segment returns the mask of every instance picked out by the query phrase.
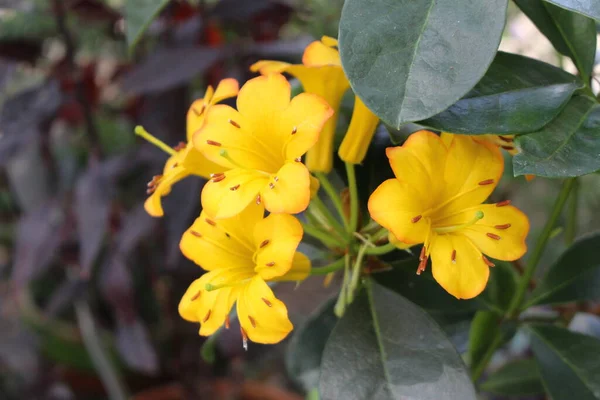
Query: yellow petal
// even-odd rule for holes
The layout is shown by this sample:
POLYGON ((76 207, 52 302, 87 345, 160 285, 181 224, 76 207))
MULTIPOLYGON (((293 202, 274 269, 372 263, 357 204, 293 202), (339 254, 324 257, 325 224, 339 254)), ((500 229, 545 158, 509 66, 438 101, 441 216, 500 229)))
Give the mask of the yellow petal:
POLYGON ((152 193, 145 202, 144 207, 148 214, 154 217, 162 217, 164 213, 162 206, 162 198, 170 193, 172 186, 189 175, 190 175, 190 171, 183 167, 182 164, 184 154, 182 150, 173 155, 166 161, 162 176, 158 178, 158 182, 155 187, 152 193))
POLYGON ((401 250, 406 250, 413 246, 415 244, 411 244, 405 243, 399 240, 398 239, 393 233, 389 232, 388 237, 388 241, 401 250))
POLYGON ((263 75, 267 75, 271 73, 281 73, 286 71, 291 64, 285 62, 277 61, 266 60, 262 60, 253 64, 249 69, 253 72, 258 72, 263 75))
POLYGON ((254 264, 252 258, 256 248, 253 243, 252 228, 263 218, 264 208, 260 205, 252 203, 239 214, 231 218, 218 220, 214 220, 204 211, 184 233, 180 242, 180 249, 185 256, 206 270, 211 271, 219 268, 234 267, 246 267, 253 270, 254 264))
POLYGON ((308 45, 305 50, 303 56, 302 61, 305 66, 314 67, 329 65, 341 66, 341 61, 338 49, 328 46, 332 44, 330 40, 326 39, 328 45, 323 43, 322 41, 315 41, 308 45))
POLYGON ((317 178, 312 175, 310 175, 310 195, 311 199, 318 194, 318 192, 320 188, 320 182, 317 178))
POLYGON ((463 236, 454 234, 444 234, 442 235, 435 235, 430 246, 430 251, 432 266, 432 273, 434 278, 447 292, 460 299, 469 299, 474 297, 481 293, 484 289, 488 280, 489 274, 489 268, 484 261, 481 253, 470 240, 463 236))
MULTIPOLYGON (((280 151, 268 141, 261 131, 257 132, 258 128, 233 108, 226 105, 214 105, 207 111, 205 125, 193 136, 193 143, 195 148, 213 162, 226 168, 240 168, 255 169, 270 172, 276 171, 282 165, 282 157, 280 151)), ((237 101, 242 97, 243 87, 237 101)))
POLYGON ((370 111, 363 103, 358 96, 355 96, 355 103, 351 121, 347 132, 340 146, 338 153, 340 157, 343 161, 355 164, 360 164, 364 159, 380 119, 370 111))
POLYGON ((440 137, 431 132, 423 130, 413 133, 402 146, 387 148, 386 153, 390 161, 391 166, 396 178, 410 185, 419 195, 421 199, 426 201, 425 208, 428 208, 439 202, 438 198, 444 186, 442 178, 447 156, 447 150, 440 137))
POLYGON ((220 81, 210 101, 210 105, 218 103, 228 98, 234 97, 238 95, 239 89, 239 84, 237 80, 232 78, 227 78, 220 81))
POLYGON ((295 214, 304 211, 308 206, 311 194, 310 187, 310 174, 305 165, 300 162, 293 161, 285 164, 268 183, 264 185, 260 193, 261 197, 266 209, 272 213, 282 213, 295 214))
POLYGON ((335 38, 328 36, 324 36, 326 35, 322 36, 321 41, 323 44, 329 47, 337 47, 338 45, 338 40, 335 38))
POLYGON ((484 212, 484 217, 475 224, 460 230, 455 233, 464 235, 470 239, 473 244, 478 247, 481 252, 495 259, 510 261, 518 259, 524 255, 527 250, 525 239, 529 231, 529 221, 526 215, 515 207, 509 205, 498 207, 494 204, 486 204, 471 208, 444 220, 443 223, 447 225, 459 225, 471 219, 476 211, 484 212))
POLYGON ((299 282, 305 279, 310 275, 311 265, 311 261, 307 256, 302 253, 296 252, 293 259, 291 268, 285 275, 278 277, 274 278, 273 281, 292 281, 299 282))
POLYGON ((317 95, 306 93, 302 93, 292 99, 289 105, 282 113, 280 117, 280 126, 276 133, 280 137, 281 142, 285 143, 284 152, 284 159, 291 161, 305 154, 317 141, 325 123, 332 116, 334 112, 327 102, 317 95))
POLYGON ((248 338, 252 341, 257 343, 270 344, 278 343, 286 337, 292 330, 293 326, 288 317, 287 309, 284 303, 276 298, 271 290, 261 277, 257 276, 244 286, 238 298, 237 311, 241 326, 248 338))
POLYGON ((256 266, 253 270, 265 280, 269 280, 286 274, 291 268, 294 255, 303 235, 303 230, 299 221, 293 216, 286 214, 271 214, 254 226, 254 247, 257 249, 255 254, 256 266))
POLYGON ((207 106, 204 99, 199 99, 194 101, 188 110, 187 114, 186 123, 186 133, 187 141, 191 143, 194 133, 196 132, 201 128, 204 122, 206 111, 207 106))
POLYGON ((425 242, 430 229, 430 220, 426 217, 421 217, 423 210, 427 208, 427 203, 413 187, 396 179, 389 179, 382 183, 373 193, 370 197, 368 203, 368 207, 371 217, 382 226, 391 231, 399 240, 408 244, 413 244, 425 242))
POLYGON ((437 214, 441 216, 451 214, 482 203, 492 192, 498 183, 502 175, 504 167, 504 160, 498 147, 490 143, 462 135, 455 135, 449 148, 445 169, 444 178, 446 183, 442 202, 443 206, 438 209, 437 214))
POLYGON ((208 159, 194 148, 192 143, 188 143, 183 151, 184 153, 182 161, 182 166, 191 174, 200 176, 206 179, 210 178, 212 174, 222 173, 227 170, 227 168, 213 162, 208 159))
POLYGON ((201 200, 204 212, 216 219, 230 218, 242 212, 250 203, 255 202, 259 193, 268 184, 268 177, 261 173, 253 170, 239 169, 233 169, 224 173, 225 178, 217 182, 210 180, 205 185, 201 195, 201 200))

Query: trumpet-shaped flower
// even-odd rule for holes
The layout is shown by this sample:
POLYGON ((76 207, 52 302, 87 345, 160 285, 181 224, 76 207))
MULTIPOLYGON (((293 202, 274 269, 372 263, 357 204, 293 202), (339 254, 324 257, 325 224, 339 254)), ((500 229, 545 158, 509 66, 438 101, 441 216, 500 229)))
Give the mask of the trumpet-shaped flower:
MULTIPOLYGON (((149 198, 145 201, 145 209, 151 216, 160 217, 164 215, 161 199, 170 193, 172 185, 190 175, 197 175, 208 179, 212 173, 224 172, 224 168, 210 161, 194 148, 192 142, 192 135, 201 128, 204 122, 206 113, 213 105, 225 99, 236 96, 239 89, 238 82, 234 79, 223 79, 214 91, 210 85, 207 89, 204 98, 194 101, 188 111, 186 131, 187 143, 182 143, 173 149, 159 142, 159 146, 172 155, 166 161, 162 175, 154 176, 148 187, 149 198)), ((153 137, 151 140, 156 141, 153 137)))
MULTIPOLYGON (((349 83, 342 68, 336 39, 324 36, 321 41, 314 41, 306 47, 302 60, 302 64, 298 65, 277 61, 260 61, 251 66, 251 71, 267 74, 274 72, 285 72, 297 78, 302 84, 305 92, 317 94, 326 100, 336 113, 325 125, 318 142, 313 148, 308 151, 306 158, 306 164, 310 171, 327 173, 331 171, 333 164, 333 150, 334 138, 337 122, 337 118, 343 96, 349 87, 349 83)), ((340 149, 340 155, 345 161, 360 163, 364 157, 362 146, 366 143, 367 148, 373 134, 378 120, 356 96, 354 111, 350 127, 340 149)))
POLYGON ((194 147, 210 160, 227 170, 223 173, 216 173, 205 186, 201 196, 203 209, 216 219, 229 218, 239 213, 252 202, 263 203, 266 209, 273 213, 298 213, 306 209, 310 200, 311 188, 316 189, 306 165, 301 163, 301 156, 316 143, 323 126, 333 111, 324 100, 313 94, 303 93, 290 100, 291 87, 282 75, 274 73, 252 79, 241 88, 237 100, 237 109, 224 105, 213 106, 207 113, 205 124, 193 137, 194 147))
POLYGON ((250 204, 243 212, 230 219, 213 220, 204 212, 183 235, 180 245, 183 254, 208 272, 192 283, 179 303, 179 313, 187 321, 200 323, 199 334, 203 336, 211 335, 222 326, 229 328, 229 312, 237 301, 237 313, 241 327, 242 337, 258 343, 276 343, 284 339, 293 328, 288 318, 285 304, 276 298, 266 282, 283 280, 298 281, 308 277, 311 265, 310 260, 303 254, 295 251, 304 234, 301 225, 295 217, 285 214, 271 214, 263 219, 264 209, 262 205, 250 204))
POLYGON ((407 245, 423 243, 418 273, 424 270, 430 256, 433 276, 442 287, 457 298, 469 299, 476 296, 485 288, 492 263, 485 255, 500 260, 512 261, 520 258, 526 251, 525 239, 529 229, 528 218, 508 201, 491 204, 482 204, 489 196, 498 183, 504 168, 503 158, 498 147, 487 142, 461 135, 453 135, 447 145, 439 136, 427 131, 422 131, 412 134, 404 145, 387 149, 387 155, 396 178, 388 180, 381 184, 370 197, 368 205, 372 218, 390 231, 397 240, 407 245))

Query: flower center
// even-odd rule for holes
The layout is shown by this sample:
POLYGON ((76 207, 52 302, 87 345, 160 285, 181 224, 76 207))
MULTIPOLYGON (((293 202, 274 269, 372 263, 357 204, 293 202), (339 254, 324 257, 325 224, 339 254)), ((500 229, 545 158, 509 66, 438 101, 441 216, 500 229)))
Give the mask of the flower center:
POLYGON ((436 233, 449 233, 457 231, 473 225, 475 224, 484 217, 484 213, 478 209, 475 213, 474 217, 469 221, 465 223, 458 225, 449 226, 433 228, 436 233))

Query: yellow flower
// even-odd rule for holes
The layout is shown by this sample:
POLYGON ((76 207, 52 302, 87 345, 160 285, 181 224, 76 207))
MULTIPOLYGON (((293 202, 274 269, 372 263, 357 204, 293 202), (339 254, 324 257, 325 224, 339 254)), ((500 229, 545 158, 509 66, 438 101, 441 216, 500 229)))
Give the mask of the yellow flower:
POLYGON ((381 184, 370 197, 368 207, 372 218, 390 231, 400 241, 408 245, 424 243, 418 273, 424 270, 429 256, 431 256, 433 276, 442 287, 457 298, 469 299, 476 296, 485 288, 489 275, 489 267, 494 266, 485 256, 507 261, 519 259, 526 251, 525 239, 529 229, 529 220, 522 212, 505 201, 494 204, 480 204, 489 197, 502 175, 504 166, 502 156, 498 147, 476 138, 454 134, 447 146, 439 136, 427 131, 420 131, 410 136, 404 145, 387 149, 387 155, 396 178, 388 180, 381 184))
MULTIPOLYGON (((324 98, 335 111, 335 115, 326 123, 317 144, 307 152, 306 164, 310 171, 327 173, 331 171, 333 164, 333 146, 338 114, 343 96, 349 87, 349 83, 342 68, 336 39, 325 36, 319 41, 315 41, 308 45, 304 52, 301 66, 278 61, 260 61, 251 66, 251 70, 263 74, 275 72, 286 72, 297 78, 302 84, 305 92, 316 94, 324 98)), ((354 163, 360 163, 366 154, 366 150, 375 130, 378 120, 362 102, 356 96, 353 115, 349 129, 340 148, 340 156, 346 161, 354 163)))
POLYGON ((251 204, 243 212, 232 218, 214 221, 204 212, 183 235, 180 245, 183 254, 208 272, 191 284, 179 303, 179 314, 187 321, 200 323, 199 334, 203 336, 211 335, 222 326, 229 328, 228 316, 233 304, 237 302, 237 312, 244 340, 249 339, 258 343, 276 343, 284 339, 294 327, 288 319, 286 305, 276 298, 266 282, 283 280, 298 281, 307 277, 311 267, 310 260, 303 254, 295 251, 304 234, 301 225, 295 217, 285 214, 271 214, 263 219, 264 209, 262 205, 251 204))
POLYGON ((210 85, 207 89, 204 98, 194 101, 188 111, 186 133, 187 143, 182 143, 173 150, 160 142, 159 147, 172 154, 166 162, 162 175, 154 176, 152 180, 148 185, 148 193, 151 194, 145 203, 145 209, 152 217, 160 217, 164 215, 161 199, 170 193, 172 185, 190 175, 197 175, 208 179, 211 173, 218 173, 224 171, 224 168, 210 161, 194 148, 191 142, 193 134, 201 128, 204 122, 206 113, 213 105, 223 100, 237 95, 239 88, 237 80, 231 78, 222 80, 214 91, 210 85))
POLYGON ((193 136, 194 147, 210 160, 227 169, 225 173, 218 173, 205 185, 201 196, 203 209, 216 219, 228 218, 236 215, 253 202, 264 203, 265 208, 272 213, 298 213, 305 210, 310 201, 311 185, 315 190, 315 185, 306 166, 301 163, 301 156, 316 143, 323 126, 333 111, 325 101, 316 95, 303 93, 290 100, 291 87, 282 75, 274 73, 252 79, 241 88, 237 100, 237 109, 224 105, 215 105, 207 112, 205 125, 193 136))

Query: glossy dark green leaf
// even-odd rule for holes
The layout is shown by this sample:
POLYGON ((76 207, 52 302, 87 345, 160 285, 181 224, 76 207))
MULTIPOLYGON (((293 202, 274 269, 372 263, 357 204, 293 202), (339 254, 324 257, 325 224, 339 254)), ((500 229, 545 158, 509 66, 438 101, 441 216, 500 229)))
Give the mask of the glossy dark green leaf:
POLYGON ((418 123, 438 130, 455 133, 472 134, 486 134, 490 133, 503 134, 528 133, 540 129, 554 119, 578 88, 582 87, 582 83, 574 76, 558 68, 540 61, 514 54, 499 52, 485 75, 470 93, 442 113, 418 123))
POLYGON ((586 15, 597 20, 600 20, 600 3, 596 0, 544 0, 574 12, 586 15))
POLYGON ((523 359, 509 362, 498 370, 491 374, 487 379, 480 387, 482 391, 504 396, 532 396, 544 393, 544 389, 536 362, 531 359, 523 359))
POLYGON ((539 131, 526 135, 519 136, 516 142, 521 151, 513 157, 513 167, 515 176, 529 174, 547 177, 574 177, 594 172, 600 169, 600 104, 588 97, 582 96, 574 96, 555 119, 539 131))
POLYGON ((571 58, 577 67, 585 81, 589 81, 594 63, 596 44, 596 32, 594 20, 553 5, 541 0, 514 0, 521 9, 535 24, 538 28, 551 42, 559 52, 571 58))
POLYGON ((170 0, 125 0, 126 37, 128 45, 132 48, 137 44, 141 36, 148 27, 152 21, 168 3, 170 0))
POLYGON ((548 271, 533 293, 528 305, 565 303, 569 302, 587 300, 600 300, 600 258, 597 253, 600 246, 600 232, 581 238, 568 249, 548 271))
POLYGON ((597 359, 600 354, 600 341, 590 336, 575 333, 559 327, 548 325, 534 325, 529 328, 532 333, 532 348, 538 364, 539 370, 547 392, 553 400, 600 400, 600 364, 597 359))
POLYGON ((327 341, 338 320, 334 313, 335 297, 325 303, 309 317, 307 321, 297 329, 294 332, 287 351, 285 360, 287 369, 291 376, 308 391, 318 386, 322 355, 327 341))
POLYGON ((442 111, 454 103, 475 86, 489 66, 498 48, 506 17, 507 0, 470 1, 466 0, 345 0, 340 23, 339 47, 343 66, 353 89, 370 109, 389 125, 398 127, 404 123, 428 118, 442 111))
POLYGON ((388 400, 406 399, 435 400, 442 398, 468 400, 475 400, 475 392, 463 362, 446 336, 425 312, 401 296, 369 280, 365 288, 346 311, 343 317, 335 327, 326 345, 323 356, 320 383, 321 399, 365 400, 369 399, 388 400))

